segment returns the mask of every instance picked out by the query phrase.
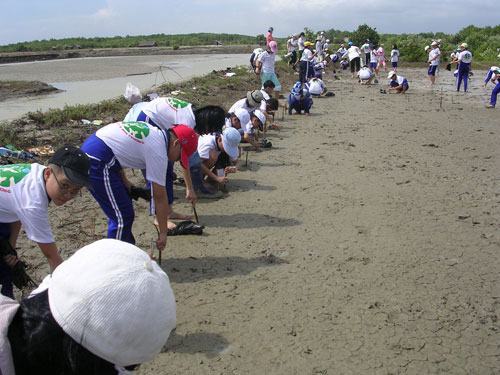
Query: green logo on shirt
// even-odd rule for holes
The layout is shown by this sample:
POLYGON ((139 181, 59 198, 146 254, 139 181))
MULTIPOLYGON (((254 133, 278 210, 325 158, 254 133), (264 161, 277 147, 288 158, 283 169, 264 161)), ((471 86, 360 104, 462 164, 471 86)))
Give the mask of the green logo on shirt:
POLYGON ((168 97, 167 96, 166 101, 171 107, 175 109, 179 109, 186 108, 189 104, 188 102, 175 98, 168 97))
POLYGON ((137 139, 139 140, 143 140, 145 138, 149 135, 150 130, 147 124, 143 122, 123 122, 122 125, 125 132, 137 139))
POLYGON ((12 187, 24 178, 31 170, 31 164, 14 164, 8 165, 0 166, 0 187, 12 187))

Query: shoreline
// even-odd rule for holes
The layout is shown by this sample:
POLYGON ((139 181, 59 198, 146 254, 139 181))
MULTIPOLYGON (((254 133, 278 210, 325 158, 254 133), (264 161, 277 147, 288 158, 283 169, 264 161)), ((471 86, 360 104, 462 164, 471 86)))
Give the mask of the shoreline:
POLYGON ((175 50, 171 47, 142 47, 120 48, 86 49, 57 50, 53 51, 35 52, 30 52, 0 53, 0 64, 40 61, 90 57, 130 56, 155 55, 176 55, 199 54, 230 54, 247 53, 257 47, 250 45, 223 45, 221 46, 181 46, 175 50))

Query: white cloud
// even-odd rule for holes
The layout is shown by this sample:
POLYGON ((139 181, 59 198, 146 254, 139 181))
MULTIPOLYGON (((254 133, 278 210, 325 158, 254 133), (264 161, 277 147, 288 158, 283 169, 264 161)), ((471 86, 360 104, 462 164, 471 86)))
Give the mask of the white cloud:
POLYGON ((113 15, 113 11, 109 6, 107 7, 99 9, 97 12, 96 11, 93 15, 94 18, 102 19, 106 19, 112 17, 113 15))

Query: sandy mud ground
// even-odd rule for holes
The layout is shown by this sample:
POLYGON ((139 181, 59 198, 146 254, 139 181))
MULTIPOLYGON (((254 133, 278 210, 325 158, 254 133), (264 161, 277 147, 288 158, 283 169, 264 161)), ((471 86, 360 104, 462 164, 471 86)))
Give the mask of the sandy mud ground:
MULTIPOLYGON (((200 237, 170 237, 162 264, 169 276, 177 298, 178 325, 161 354, 151 363, 142 366, 138 374, 498 374, 500 370, 500 285, 499 281, 500 219, 500 122, 497 110, 484 110, 480 90, 466 96, 454 92, 425 89, 416 74, 425 74, 425 70, 409 72, 411 89, 407 95, 380 95, 378 86, 363 88, 346 76, 329 84, 337 96, 315 100, 311 116, 285 116, 282 130, 267 135, 275 146, 272 150, 250 154, 248 166, 230 177, 229 195, 222 200, 199 202, 198 212, 207 233, 200 237)), ((67 208, 52 209, 54 230, 59 244, 70 254, 75 248, 104 235, 105 218, 87 192, 67 208)), ((148 248, 156 233, 142 203, 138 206, 135 227, 139 247, 148 248)), ((24 257, 37 267, 36 276, 41 277, 47 266, 33 245, 23 241, 24 257)), ((190 212, 182 198, 176 206, 178 211, 190 212)))

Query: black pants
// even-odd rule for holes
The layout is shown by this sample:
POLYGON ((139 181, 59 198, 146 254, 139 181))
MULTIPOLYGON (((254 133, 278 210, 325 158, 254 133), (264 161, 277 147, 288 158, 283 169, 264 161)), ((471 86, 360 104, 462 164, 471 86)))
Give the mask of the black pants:
POLYGON ((360 57, 356 57, 350 61, 350 69, 352 73, 357 72, 360 70, 360 57))
POLYGON ((308 73, 309 65, 308 61, 300 61, 299 64, 299 69, 300 67, 299 74, 299 78, 300 82, 304 83, 307 82, 308 73))

